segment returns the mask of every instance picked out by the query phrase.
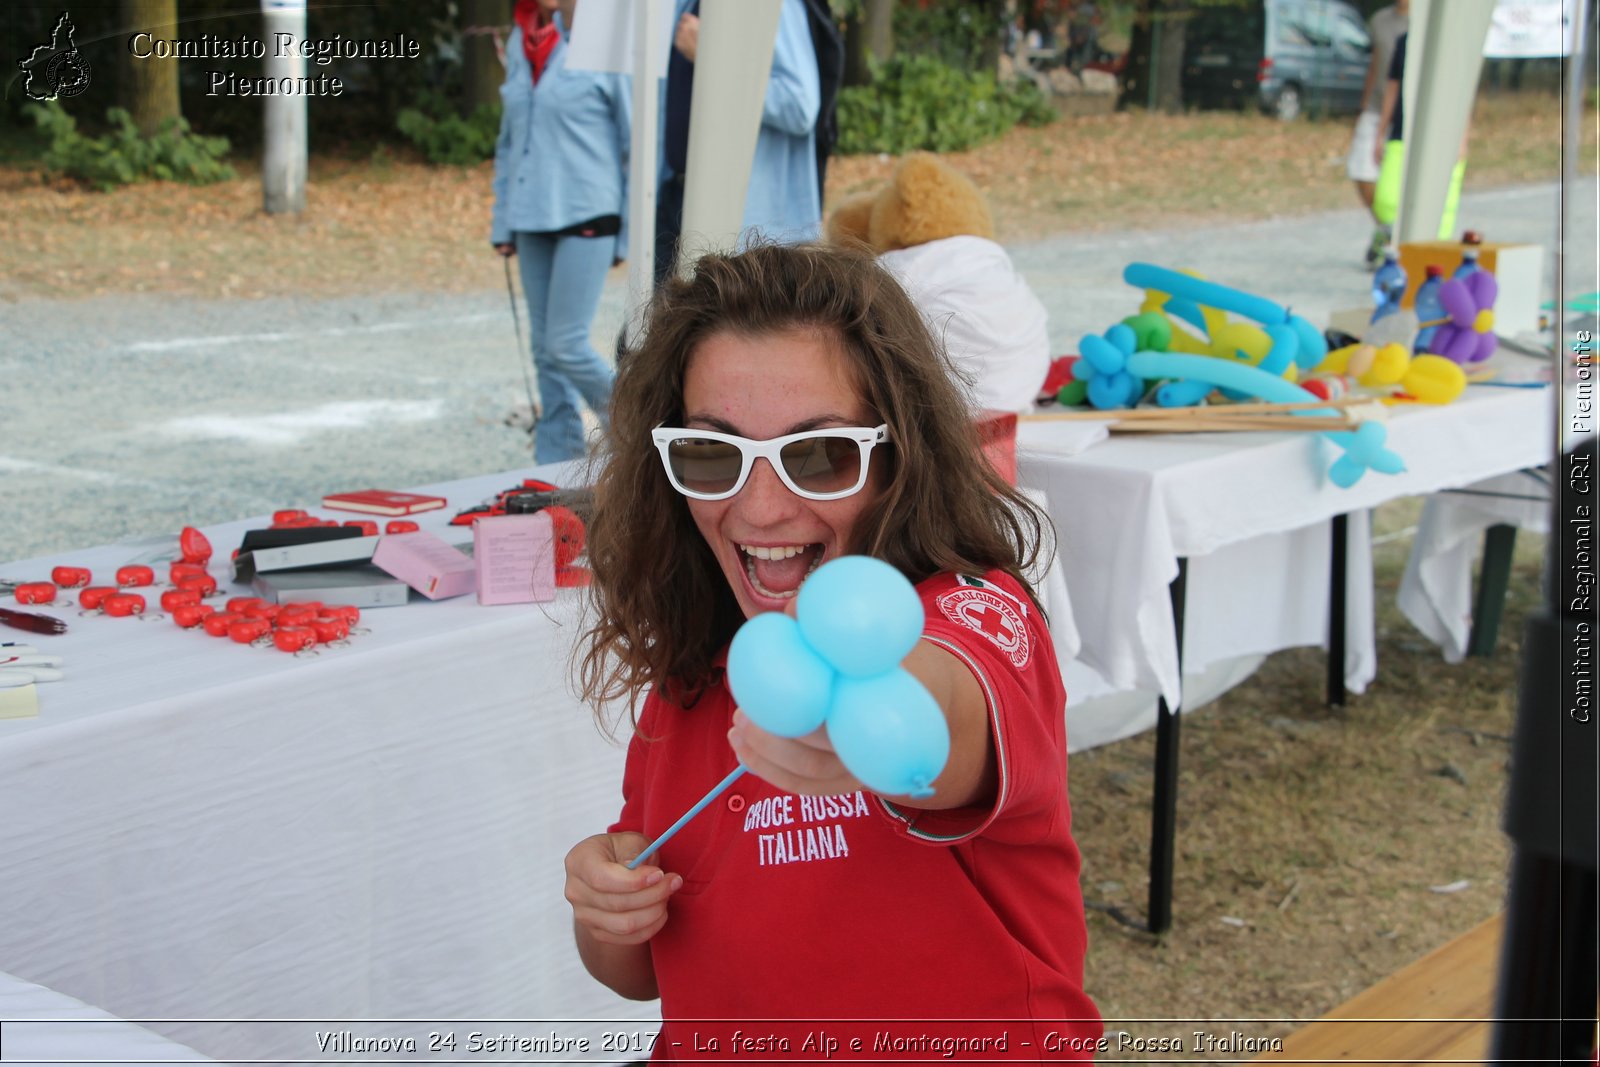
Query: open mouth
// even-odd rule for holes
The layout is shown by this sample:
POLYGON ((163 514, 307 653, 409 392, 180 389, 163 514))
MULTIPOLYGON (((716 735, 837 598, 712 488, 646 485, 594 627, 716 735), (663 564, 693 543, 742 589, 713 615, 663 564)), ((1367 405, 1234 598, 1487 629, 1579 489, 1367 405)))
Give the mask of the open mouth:
POLYGON ((786 600, 795 596, 803 582, 821 563, 825 547, 818 543, 775 546, 736 545, 744 561, 745 574, 753 590, 762 597, 775 600, 786 600))

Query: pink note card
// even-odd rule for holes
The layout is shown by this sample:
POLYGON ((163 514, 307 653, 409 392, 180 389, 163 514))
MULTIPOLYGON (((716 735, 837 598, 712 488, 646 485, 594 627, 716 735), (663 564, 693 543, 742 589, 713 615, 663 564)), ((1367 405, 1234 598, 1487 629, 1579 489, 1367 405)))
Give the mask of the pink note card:
POLYGON ((381 536, 372 557, 372 563, 430 599, 435 600, 462 595, 473 591, 475 568, 473 559, 431 533, 415 531, 407 533, 381 536))
POLYGON ((486 517, 474 521, 474 553, 477 563, 477 593, 479 603, 487 605, 551 601, 555 596, 555 556, 552 520, 547 511, 535 513, 486 517))

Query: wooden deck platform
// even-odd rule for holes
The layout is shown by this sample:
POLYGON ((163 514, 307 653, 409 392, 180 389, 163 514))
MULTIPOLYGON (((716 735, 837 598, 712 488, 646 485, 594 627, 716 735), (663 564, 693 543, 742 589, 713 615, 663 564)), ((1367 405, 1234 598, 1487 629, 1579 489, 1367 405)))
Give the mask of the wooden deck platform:
POLYGON ((1283 1051, 1261 1055, 1256 1062, 1293 1060, 1345 1064, 1375 1064, 1398 1061, 1447 1061, 1484 1062, 1489 1050, 1490 1028, 1503 919, 1496 916, 1387 978, 1285 1039, 1283 1051))

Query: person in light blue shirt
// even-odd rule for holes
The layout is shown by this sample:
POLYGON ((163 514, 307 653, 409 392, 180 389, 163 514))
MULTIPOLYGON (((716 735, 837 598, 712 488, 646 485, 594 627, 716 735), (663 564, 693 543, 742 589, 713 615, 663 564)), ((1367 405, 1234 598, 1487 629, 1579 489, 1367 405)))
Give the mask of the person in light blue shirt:
MULTIPOLYGON (((785 244, 816 239, 820 233, 821 205, 816 149, 816 126, 821 105, 821 82, 804 0, 783 0, 760 126, 746 194, 741 243, 757 234, 785 244)), ((681 223, 692 77, 698 38, 698 0, 677 0, 677 18, 665 92, 662 182, 658 198, 657 239, 657 279, 674 266, 681 223)))
POLYGON ((571 70, 566 67, 567 40, 577 0, 538 0, 538 6, 553 17, 560 36, 536 76, 520 23, 507 43, 502 122, 496 147, 490 242, 501 255, 517 257, 529 312, 530 338, 542 412, 535 431, 535 460, 541 464, 577 458, 586 454, 581 409, 586 404, 605 426, 615 371, 590 344, 589 334, 607 271, 624 258, 627 244, 626 187, 631 121, 631 89, 627 75, 571 70))

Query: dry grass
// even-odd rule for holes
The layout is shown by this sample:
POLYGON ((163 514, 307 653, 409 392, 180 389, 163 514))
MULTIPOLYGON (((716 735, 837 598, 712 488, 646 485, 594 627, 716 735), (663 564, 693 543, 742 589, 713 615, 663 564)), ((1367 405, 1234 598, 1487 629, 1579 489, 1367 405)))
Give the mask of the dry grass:
MULTIPOLYGON (((1185 222, 1254 219, 1352 207, 1358 203, 1343 170, 1352 125, 1346 120, 1286 123, 1258 114, 1199 112, 1177 116, 1129 112, 1066 119, 1039 129, 1016 129, 998 143, 945 157, 982 187, 994 208, 1001 241, 1017 240, 1066 231, 1163 228, 1185 222)), ((1481 96, 1475 111, 1466 182, 1470 190, 1560 177, 1561 116, 1558 98, 1544 94, 1481 96)), ((849 193, 875 185, 889 174, 893 161, 858 157, 838 161, 830 170, 830 192, 849 193)), ((1592 111, 1585 130, 1586 158, 1593 171, 1595 133, 1592 111)))
MULTIPOLYGON (((1500 822, 1515 704, 1522 621, 1536 604, 1543 538, 1523 535, 1495 655, 1450 667, 1392 606, 1410 541, 1404 537, 1375 548, 1380 676, 1342 711, 1325 706, 1323 654, 1313 649, 1276 654, 1252 678, 1183 722, 1173 932, 1157 940, 1091 909, 1088 984, 1108 1019, 1311 1019, 1496 913, 1503 906, 1509 851, 1500 822), (1431 889, 1464 880, 1469 887, 1449 894, 1431 889)), ((1087 900, 1144 915, 1154 739, 1146 735, 1073 756, 1070 775, 1075 831, 1085 858, 1084 889, 1087 900)), ((1420 502, 1406 499, 1379 509, 1376 530, 1403 528, 1415 522, 1420 502)), ((1293 1024, 1240 1026, 1251 1036, 1285 1035, 1293 1024)), ((1127 1026, 1131 1032, 1186 1032, 1180 1026, 1127 1026)))
MULTIPOLYGON (((0 216, 0 298, 89 296, 116 291, 232 297, 331 295, 403 290, 462 291, 495 284, 495 262, 487 248, 490 167, 436 168, 385 156, 369 161, 314 158, 306 212, 296 219, 263 214, 258 176, 246 166, 237 180, 199 189, 157 182, 96 194, 66 182, 43 184, 36 169, 0 167, 0 194, 9 209, 0 216)), ((1195 220, 1250 219, 1354 206, 1354 196, 1342 173, 1350 123, 1341 121, 1283 124, 1258 114, 1206 113, 1172 116, 1136 112, 1064 119, 1041 129, 1016 129, 998 142, 949 158, 975 179, 993 204, 1002 241, 1080 230, 1164 227, 1195 220)), ((1559 175, 1561 120, 1558 100, 1544 93, 1481 98, 1475 118, 1468 188, 1553 179, 1559 175)), ((893 166, 888 158, 852 157, 835 160, 829 174, 829 201, 882 180, 893 166)), ((1593 113, 1584 128, 1592 170, 1593 113)))

